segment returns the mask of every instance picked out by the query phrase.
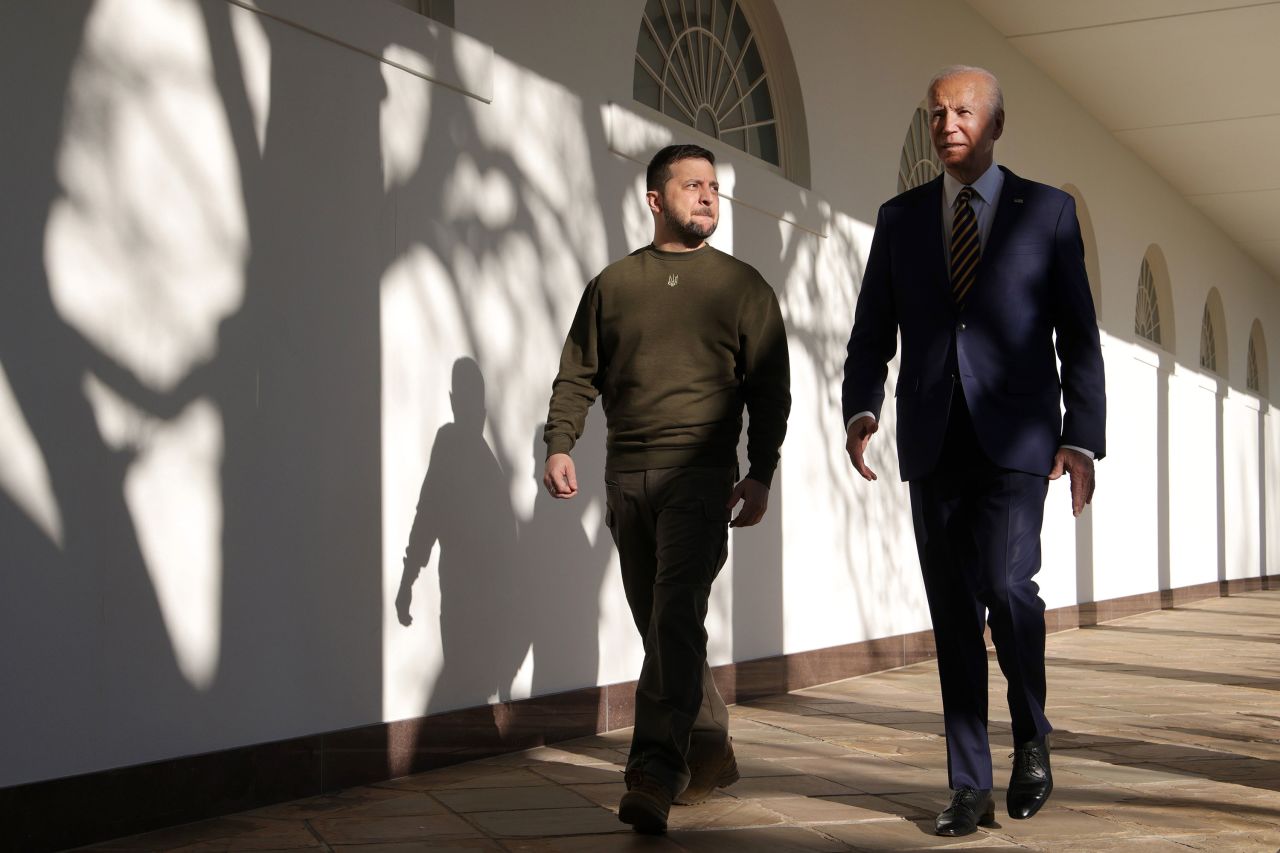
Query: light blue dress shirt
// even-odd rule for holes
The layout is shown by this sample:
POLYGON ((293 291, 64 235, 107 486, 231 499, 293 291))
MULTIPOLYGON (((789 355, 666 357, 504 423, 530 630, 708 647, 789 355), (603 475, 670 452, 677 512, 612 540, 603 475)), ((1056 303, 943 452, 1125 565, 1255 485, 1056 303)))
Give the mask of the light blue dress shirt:
MULTIPOLYGON (((994 162, 990 168, 976 181, 970 185, 975 193, 969 203, 976 215, 981 252, 986 249, 1004 181, 1004 175, 994 162)), ((942 221, 944 254, 949 270, 951 235, 955 213, 956 197, 965 185, 948 173, 944 173, 942 221)))

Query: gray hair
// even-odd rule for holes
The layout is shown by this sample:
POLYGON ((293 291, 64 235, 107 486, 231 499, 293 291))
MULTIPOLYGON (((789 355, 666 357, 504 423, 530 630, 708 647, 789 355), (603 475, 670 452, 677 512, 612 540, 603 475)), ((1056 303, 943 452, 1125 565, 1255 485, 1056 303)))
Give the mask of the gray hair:
POLYGON ((986 69, 980 67, 958 64, 945 67, 933 75, 926 90, 926 100, 931 96, 937 84, 945 79, 963 74, 975 74, 985 77, 990 83, 993 95, 989 105, 996 117, 1004 114, 1004 102, 1002 90, 999 81, 993 73, 986 69))

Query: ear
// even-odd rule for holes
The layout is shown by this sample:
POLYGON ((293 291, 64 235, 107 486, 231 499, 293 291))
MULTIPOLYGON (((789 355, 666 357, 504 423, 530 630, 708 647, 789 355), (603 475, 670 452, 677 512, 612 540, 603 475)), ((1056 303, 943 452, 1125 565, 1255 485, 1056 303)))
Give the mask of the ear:
POLYGON ((1003 132, 1005 120, 1005 112, 1002 110, 996 114, 993 135, 993 141, 999 139, 1003 132))
POLYGON ((646 192, 646 200, 649 208, 654 215, 661 214, 662 210, 662 200, 661 195, 658 191, 650 190, 646 192))

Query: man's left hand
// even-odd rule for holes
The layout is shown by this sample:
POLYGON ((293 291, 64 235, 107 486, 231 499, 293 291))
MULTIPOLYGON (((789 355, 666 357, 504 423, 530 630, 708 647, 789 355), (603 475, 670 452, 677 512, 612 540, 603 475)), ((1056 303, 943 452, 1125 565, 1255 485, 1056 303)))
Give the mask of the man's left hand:
POLYGON ((754 479, 744 478, 735 487, 726 506, 731 509, 741 501, 743 505, 737 516, 730 523, 730 527, 746 527, 756 525, 764 516, 768 506, 769 489, 762 483, 754 479))
POLYGON ((407 582, 402 579, 395 601, 395 606, 398 620, 403 626, 407 627, 411 625, 413 620, 410 610, 412 599, 412 581, 407 582))
POLYGON ((1054 466, 1049 475, 1049 480, 1055 480, 1061 477, 1064 471, 1070 476, 1073 515, 1078 517, 1086 505, 1090 503, 1093 496, 1095 485, 1094 461, 1083 453, 1067 448, 1060 448, 1055 455, 1054 466))

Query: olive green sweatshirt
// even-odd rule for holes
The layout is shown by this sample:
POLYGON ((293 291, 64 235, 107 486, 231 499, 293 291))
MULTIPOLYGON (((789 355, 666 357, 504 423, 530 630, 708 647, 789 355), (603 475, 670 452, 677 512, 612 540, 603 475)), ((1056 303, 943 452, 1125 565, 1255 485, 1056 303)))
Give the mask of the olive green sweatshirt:
POLYGON ((581 434, 590 404, 601 394, 607 422, 607 468, 616 472, 676 467, 736 465, 744 403, 748 412, 748 476, 769 486, 776 468, 790 408, 789 363, 785 330, 775 293, 753 267, 709 246, 686 252, 665 252, 648 245, 606 268, 586 287, 567 338, 552 393, 544 437, 549 454, 570 452, 581 434))

